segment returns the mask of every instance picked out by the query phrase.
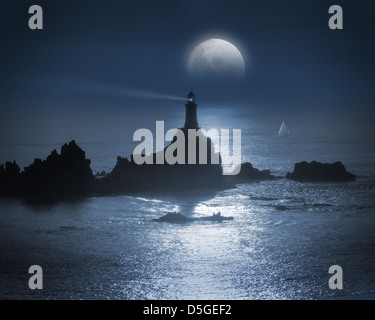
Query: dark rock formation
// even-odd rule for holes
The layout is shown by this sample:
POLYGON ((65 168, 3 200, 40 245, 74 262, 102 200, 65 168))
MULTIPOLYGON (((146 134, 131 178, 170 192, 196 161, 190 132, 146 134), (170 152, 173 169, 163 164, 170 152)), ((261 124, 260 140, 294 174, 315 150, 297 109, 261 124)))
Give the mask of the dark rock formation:
POLYGON ((216 213, 213 213, 212 216, 198 218, 195 220, 204 220, 208 221, 221 222, 227 220, 231 220, 235 219, 231 216, 222 216, 220 212, 216 213))
POLYGON ((85 159, 85 153, 73 140, 68 144, 63 144, 60 156, 55 149, 45 160, 37 159, 29 166, 24 168, 22 173, 16 163, 6 163, 5 170, 0 169, 0 183, 1 193, 4 194, 36 199, 41 200, 53 201, 74 196, 83 196, 89 194, 93 187, 94 179, 90 166, 90 160, 85 159))
MULTIPOLYGON (((253 167, 251 163, 245 163, 241 165, 241 171, 236 175, 222 175, 221 158, 217 164, 156 164, 157 153, 150 155, 154 164, 147 164, 137 165, 132 156, 130 160, 118 156, 116 165, 110 173, 94 176, 90 167, 90 160, 85 158, 85 153, 73 140, 68 144, 63 144, 60 155, 55 149, 45 160, 37 159, 22 172, 16 162, 6 162, 5 165, 0 165, 0 195, 15 196, 30 199, 53 202, 62 199, 85 196, 147 192, 201 190, 199 189, 218 190, 233 187, 237 184, 252 181, 276 179, 268 170, 259 170, 253 167)), ((295 163, 294 172, 286 174, 286 178, 299 181, 321 181, 325 182, 350 181, 354 180, 355 176, 347 171, 341 162, 330 163, 308 162, 295 163)), ((206 137, 207 141, 207 152, 210 153, 214 147, 210 139, 206 137)), ((196 153, 196 162, 199 163, 199 149, 196 153)), ((185 157, 188 163, 188 153, 186 149, 185 157)), ((165 154, 167 148, 159 152, 165 154)))
POLYGON ((0 165, 0 194, 9 195, 13 195, 17 193, 18 191, 20 176, 20 169, 16 162, 11 162, 7 161, 4 167, 4 165, 0 165))
POLYGON ((101 171, 100 173, 99 171, 94 175, 97 177, 104 177, 108 174, 104 171, 101 171))
MULTIPOLYGON (((208 137, 203 136, 198 139, 207 139, 208 164, 199 164, 199 151, 197 142, 196 159, 196 164, 188 164, 188 149, 185 150, 185 164, 156 164, 157 153, 150 155, 154 164, 147 164, 137 165, 132 156, 130 160, 118 156, 116 165, 109 174, 103 173, 97 177, 93 175, 90 165, 90 160, 85 158, 85 152, 73 141, 62 146, 60 155, 55 149, 45 160, 37 159, 22 172, 16 162, 7 162, 0 166, 0 195, 13 196, 41 201, 55 202, 59 200, 74 197, 115 194, 132 194, 142 192, 185 191, 190 190, 219 190, 235 186, 235 184, 253 180, 266 180, 274 178, 267 169, 262 171, 254 168, 250 163, 243 164, 240 173, 234 176, 224 176, 222 172, 221 159, 218 154, 218 163, 211 164, 211 153, 214 149, 214 145, 208 137)), ((167 147, 159 152, 165 155, 167 147)))
POLYGON ((299 181, 324 182, 334 182, 351 181, 355 180, 355 175, 347 172, 344 166, 341 162, 335 162, 331 164, 327 163, 322 163, 314 161, 310 163, 303 161, 295 164, 293 173, 287 173, 286 178, 289 179, 299 181))
POLYGON ((212 214, 211 216, 195 218, 189 218, 185 216, 180 213, 174 212, 170 212, 160 218, 154 219, 151 221, 158 222, 180 223, 183 223, 197 221, 205 221, 220 222, 229 220, 233 220, 234 218, 230 216, 222 216, 220 212, 212 214))
POLYGON ((155 160, 159 157, 164 159, 168 148, 176 141, 175 139, 164 149, 158 152, 145 157, 145 163, 140 165, 135 162, 133 156, 129 160, 118 156, 116 165, 111 172, 98 183, 98 188, 101 193, 107 193, 151 191, 159 191, 186 190, 194 188, 216 189, 223 188, 225 182, 223 178, 220 154, 217 155, 219 160, 217 164, 211 164, 211 152, 215 149, 211 139, 199 133, 196 143, 195 160, 196 164, 188 164, 189 150, 186 142, 184 155, 185 159, 185 164, 168 164, 165 160, 165 164, 157 164, 155 160), (207 150, 207 164, 199 164, 199 144, 198 139, 205 139, 207 150), (154 164, 147 164, 147 159, 154 164))
POLYGON ((238 175, 234 176, 236 180, 248 181, 251 180, 274 180, 275 178, 272 174, 271 176, 270 170, 261 170, 254 168, 252 164, 248 162, 241 164, 241 170, 238 174, 238 175))
POLYGON ((94 195, 105 195, 117 193, 132 193, 156 191, 217 190, 232 187, 236 184, 249 180, 272 179, 269 170, 261 171, 256 169, 249 163, 244 164, 240 174, 236 176, 223 176, 221 158, 220 153, 215 153, 215 146, 211 139, 203 134, 199 128, 197 118, 197 105, 193 92, 189 92, 185 106, 186 108, 185 123, 184 127, 178 130, 170 145, 158 152, 145 157, 136 155, 130 159, 118 157, 116 165, 109 174, 101 173, 94 176, 90 168, 90 160, 85 159, 85 152, 73 141, 62 146, 60 156, 55 149, 45 160, 35 159, 33 164, 25 168, 21 174, 18 166, 9 162, 0 167, 0 194, 51 200, 77 196, 94 195), (138 161, 140 157, 144 162, 138 161), (156 161, 164 158, 164 161, 156 161))
POLYGON ((193 219, 188 218, 183 215, 179 213, 174 212, 170 212, 165 215, 157 219, 153 219, 154 222, 160 222, 179 223, 184 223, 193 221, 193 219))
MULTIPOLYGON (((96 191, 98 195, 102 195, 120 193, 136 193, 144 191, 155 191, 155 188, 150 180, 134 161, 118 156, 116 165, 109 174, 97 181, 96 187, 96 191)), ((149 166, 155 166, 154 164, 149 166)))

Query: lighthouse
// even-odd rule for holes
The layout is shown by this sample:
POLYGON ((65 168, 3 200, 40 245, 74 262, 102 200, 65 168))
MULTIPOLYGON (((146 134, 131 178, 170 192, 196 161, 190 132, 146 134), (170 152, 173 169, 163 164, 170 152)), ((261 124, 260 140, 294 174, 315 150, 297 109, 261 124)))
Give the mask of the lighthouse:
POLYGON ((194 129, 198 130, 199 129, 198 125, 197 116, 197 105, 195 102, 195 97, 194 92, 190 91, 187 97, 187 103, 185 104, 186 110, 185 122, 184 127, 185 130, 190 129, 194 129))

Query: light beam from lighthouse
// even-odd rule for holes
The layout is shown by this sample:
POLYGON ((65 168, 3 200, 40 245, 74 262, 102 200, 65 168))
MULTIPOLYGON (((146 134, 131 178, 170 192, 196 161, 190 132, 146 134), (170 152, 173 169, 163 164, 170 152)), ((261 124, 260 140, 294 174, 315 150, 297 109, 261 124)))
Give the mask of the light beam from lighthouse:
POLYGON ((194 92, 190 91, 187 97, 187 103, 185 104, 186 110, 185 122, 184 127, 185 130, 190 129, 194 129, 198 130, 199 129, 198 125, 197 116, 197 105, 195 102, 195 97, 194 92))

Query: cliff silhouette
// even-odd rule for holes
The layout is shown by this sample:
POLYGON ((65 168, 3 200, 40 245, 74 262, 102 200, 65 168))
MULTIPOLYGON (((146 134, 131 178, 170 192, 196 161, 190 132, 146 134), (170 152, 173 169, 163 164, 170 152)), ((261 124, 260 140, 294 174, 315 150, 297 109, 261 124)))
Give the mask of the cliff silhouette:
MULTIPOLYGON (((21 171, 16 162, 8 162, 0 166, 0 195, 52 202, 73 197, 102 196, 113 194, 131 194, 143 192, 162 192, 179 190, 204 189, 217 190, 234 187, 236 183, 252 180, 274 179, 269 170, 260 171, 249 164, 244 164, 239 175, 235 176, 226 176, 222 175, 221 159, 218 164, 176 164, 172 165, 166 164, 155 164, 157 156, 156 152, 149 156, 154 159, 154 164, 145 164, 139 165, 134 162, 133 155, 130 159, 119 156, 116 165, 108 175, 95 176, 90 167, 90 160, 85 158, 85 153, 73 140, 62 146, 60 155, 55 148, 45 160, 35 159, 33 163, 21 171)), ((209 154, 214 146, 210 138, 203 136, 207 141, 207 153, 209 154)), ((199 159, 199 149, 196 153, 197 163, 199 159)), ((166 152, 167 147, 160 152, 166 152)), ((186 160, 189 155, 186 151, 186 160)))
MULTIPOLYGON (((62 146, 60 154, 54 149, 45 160, 37 159, 30 165, 21 170, 15 161, 7 161, 4 165, 0 165, 0 195, 46 202, 54 202, 75 197, 103 196, 117 194, 135 194, 145 192, 157 192, 186 191, 194 189, 219 190, 235 187, 236 184, 254 181, 273 180, 280 177, 273 176, 269 170, 259 170, 253 167, 251 163, 241 163, 241 171, 236 175, 223 175, 221 161, 217 164, 145 164, 139 165, 134 162, 133 155, 130 159, 119 156, 116 164, 109 174, 96 176, 93 173, 90 166, 91 160, 86 159, 85 153, 73 140, 62 146)), ((355 175, 348 172, 340 161, 330 164, 314 161, 310 163, 304 162, 296 163, 293 173, 287 173, 286 178, 303 182, 332 182, 351 181, 355 180, 355 175)), ((208 151, 215 147, 210 138, 206 137, 208 151)), ((150 157, 156 160, 157 154, 153 153, 150 157)), ((196 154, 198 162, 199 154, 198 150, 196 154)), ((167 147, 159 152, 166 152, 167 147)))
POLYGON ((44 200, 52 200, 92 194, 95 183, 95 179, 90 166, 90 160, 85 158, 85 153, 73 140, 68 144, 64 144, 61 148, 61 152, 59 155, 55 149, 51 153, 45 160, 35 159, 33 163, 25 168, 22 172, 16 163, 6 162, 4 166, 0 165, 0 194, 26 198, 34 198, 44 200))
MULTIPOLYGON (((86 158, 85 153, 73 140, 62 146, 60 154, 54 149, 45 160, 35 159, 33 163, 21 171, 16 162, 8 162, 0 166, 0 195, 52 202, 73 197, 102 196, 113 194, 131 194, 143 192, 162 192, 200 190, 220 190, 233 187, 237 184, 258 180, 272 180, 277 178, 268 170, 258 170, 250 163, 242 163, 240 172, 235 175, 223 175, 222 161, 220 153, 215 153, 215 146, 211 139, 203 134, 199 129, 197 117, 197 105, 194 93, 189 91, 186 106, 185 125, 180 130, 187 138, 189 129, 196 130, 195 152, 189 155, 189 143, 184 144, 184 160, 174 164, 157 164, 156 159, 165 159, 169 147, 176 142, 178 138, 177 133, 169 145, 162 150, 144 157, 145 163, 139 164, 135 161, 133 155, 129 159, 118 156, 116 165, 109 174, 101 173, 94 175, 90 167, 90 160, 86 158), (206 148, 205 153, 206 164, 200 164, 200 141, 206 148), (214 156, 216 161, 211 161, 214 156), (195 156, 195 161, 191 161, 195 156)), ((325 164, 314 162, 310 164, 304 162, 295 165, 294 171, 287 174, 286 178, 301 181, 343 181, 354 180, 355 176, 347 172, 341 163, 325 164)), ((177 148, 173 149, 173 157, 177 157, 177 148)))

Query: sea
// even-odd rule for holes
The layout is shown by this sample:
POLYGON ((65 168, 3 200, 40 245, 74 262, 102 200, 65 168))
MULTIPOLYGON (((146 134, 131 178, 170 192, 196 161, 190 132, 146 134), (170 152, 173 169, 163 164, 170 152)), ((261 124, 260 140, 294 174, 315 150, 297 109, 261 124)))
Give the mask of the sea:
MULTIPOLYGON (((186 192, 152 193, 71 199, 54 204, 30 203, 17 199, 0 198, 0 299, 35 299, 184 300, 188 299, 229 300, 280 300, 375 299, 375 131, 372 119, 363 115, 348 116, 339 112, 331 116, 311 114, 253 114, 229 108, 198 109, 199 123, 202 128, 241 129, 241 146, 242 162, 251 162, 256 169, 269 169, 279 180, 247 182, 230 189, 215 191, 199 188, 186 192), (292 172, 295 162, 312 160, 331 163, 340 160, 349 172, 357 176, 354 182, 326 183, 295 182, 285 179, 286 172, 292 172), (219 222, 196 219, 188 223, 153 222, 169 212, 178 212, 189 218, 203 218, 218 212, 234 219, 219 222), (43 269, 43 289, 30 290, 28 268, 37 264, 43 269), (330 277, 339 275, 328 272, 331 266, 341 266, 342 289, 329 286, 330 277), (281 137, 277 134, 283 120, 291 134, 281 137)), ((91 160, 91 167, 94 173, 103 171, 110 172, 116 163, 117 156, 129 157, 138 143, 132 140, 134 129, 122 128, 124 134, 112 136, 102 126, 99 134, 95 130, 96 124, 87 123, 71 137, 72 130, 62 137, 51 133, 38 140, 29 136, 18 140, 0 140, 0 163, 14 159, 22 168, 32 163, 34 158, 45 159, 54 148, 60 153, 61 145, 73 138, 91 160)), ((181 114, 176 113, 166 118, 165 129, 182 127, 183 121, 181 114)))

